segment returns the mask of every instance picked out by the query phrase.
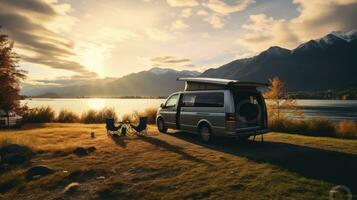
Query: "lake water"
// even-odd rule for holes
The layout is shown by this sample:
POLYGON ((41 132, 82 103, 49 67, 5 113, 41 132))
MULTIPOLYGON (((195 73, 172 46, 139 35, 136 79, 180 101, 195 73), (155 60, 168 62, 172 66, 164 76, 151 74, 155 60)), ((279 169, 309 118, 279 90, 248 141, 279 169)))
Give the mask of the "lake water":
MULTIPOLYGON (((100 109, 104 107, 109 107, 114 108, 118 116, 135 111, 141 111, 146 108, 157 107, 166 100, 162 99, 105 99, 101 98, 97 99, 93 98, 87 99, 56 99, 38 98, 22 100, 22 104, 26 103, 30 109, 39 106, 50 106, 58 113, 62 109, 66 109, 79 114, 90 109, 100 109)), ((333 120, 352 120, 357 121, 357 100, 297 100, 298 105, 302 107, 306 118, 324 117, 333 120)))

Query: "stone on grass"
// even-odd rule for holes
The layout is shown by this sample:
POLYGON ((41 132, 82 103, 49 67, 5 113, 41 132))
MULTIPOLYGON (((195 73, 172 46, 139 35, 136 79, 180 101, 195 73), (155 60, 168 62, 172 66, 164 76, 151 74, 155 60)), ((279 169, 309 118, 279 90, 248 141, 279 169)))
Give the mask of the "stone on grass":
POLYGON ((5 163, 11 165, 15 165, 22 164, 30 160, 30 159, 34 154, 31 149, 25 146, 20 145, 16 144, 8 144, 1 148, 0 147, 0 151, 1 163, 5 163))
POLYGON ((79 156, 84 156, 88 155, 88 153, 86 149, 82 147, 77 147, 74 151, 73 153, 79 156))
POLYGON ((93 146, 86 148, 82 147, 78 147, 72 152, 75 154, 79 156, 86 156, 95 151, 96 151, 96 148, 93 146))
POLYGON ((22 164, 28 161, 29 159, 26 155, 20 154, 12 154, 4 156, 3 161, 5 163, 9 165, 17 165, 22 164))
POLYGON ((44 166, 38 165, 40 166, 35 166, 31 168, 26 172, 25 177, 30 180, 35 178, 39 178, 40 177, 49 175, 54 173, 56 171, 46 166, 44 166))
POLYGON ((88 146, 87 151, 88 153, 92 153, 92 152, 96 151, 96 148, 93 146, 89 147, 88 146))
POLYGON ((64 188, 63 193, 67 194, 71 194, 77 192, 80 186, 81 185, 77 182, 73 182, 71 183, 65 187, 65 190, 64 188))

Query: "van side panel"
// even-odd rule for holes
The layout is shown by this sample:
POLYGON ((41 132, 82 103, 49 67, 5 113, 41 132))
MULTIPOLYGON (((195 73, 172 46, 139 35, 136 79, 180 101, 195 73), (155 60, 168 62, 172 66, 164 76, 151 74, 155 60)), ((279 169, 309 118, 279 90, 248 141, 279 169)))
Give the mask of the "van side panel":
POLYGON ((206 91, 186 92, 183 93, 189 95, 189 94, 193 95, 217 93, 223 93, 223 105, 220 107, 184 107, 186 106, 181 107, 180 121, 181 123, 181 130, 192 132, 197 132, 199 126, 201 122, 207 122, 211 126, 213 134, 222 134, 226 131, 225 124, 225 117, 226 109, 229 108, 229 103, 227 103, 225 99, 230 99, 231 97, 229 91, 219 90, 220 91, 213 90, 211 91, 206 91))

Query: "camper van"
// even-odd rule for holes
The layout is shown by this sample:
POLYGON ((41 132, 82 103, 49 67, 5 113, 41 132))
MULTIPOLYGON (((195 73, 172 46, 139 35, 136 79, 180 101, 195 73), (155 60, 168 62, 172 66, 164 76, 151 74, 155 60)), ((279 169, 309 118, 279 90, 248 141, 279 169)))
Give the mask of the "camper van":
POLYGON ((10 112, 8 113, 1 109, 0 110, 0 128, 3 127, 13 127, 20 128, 22 124, 22 117, 18 115, 13 112, 10 112))
POLYGON ((246 139, 250 137, 268 132, 267 111, 264 99, 258 88, 268 86, 268 84, 251 82, 242 82, 235 80, 208 78, 178 78, 179 81, 185 81, 185 88, 183 92, 178 92, 171 94, 158 110, 156 118, 157 127, 159 131, 164 133, 170 128, 199 134, 203 142, 211 142, 215 136, 225 136, 236 137, 242 139, 246 139))

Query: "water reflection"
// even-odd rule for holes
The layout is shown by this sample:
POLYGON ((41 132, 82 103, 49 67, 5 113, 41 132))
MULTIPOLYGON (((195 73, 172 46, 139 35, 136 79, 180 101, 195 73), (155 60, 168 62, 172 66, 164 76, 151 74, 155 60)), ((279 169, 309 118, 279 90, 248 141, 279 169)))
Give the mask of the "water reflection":
POLYGON ((105 107, 106 105, 106 99, 89 99, 88 98, 87 103, 89 107, 90 108, 95 110, 99 110, 105 107))

